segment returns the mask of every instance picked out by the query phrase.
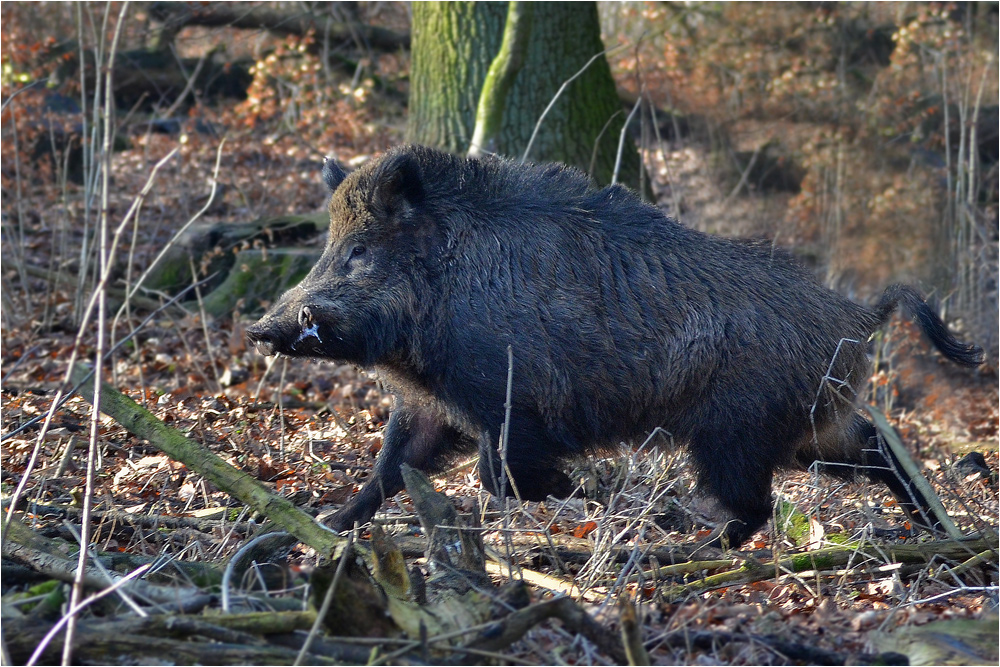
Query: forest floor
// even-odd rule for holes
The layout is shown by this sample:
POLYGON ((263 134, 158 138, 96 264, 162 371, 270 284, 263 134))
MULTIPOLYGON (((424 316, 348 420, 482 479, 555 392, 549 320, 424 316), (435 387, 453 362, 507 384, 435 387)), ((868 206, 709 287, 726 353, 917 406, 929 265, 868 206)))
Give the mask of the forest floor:
MULTIPOLYGON (((845 657, 889 651, 883 637, 898 628, 980 616, 997 608, 997 554, 955 576, 951 571, 960 561, 929 558, 920 566, 863 558, 844 567, 790 573, 693 592, 682 600, 663 596, 664 581, 616 582, 622 570, 609 556, 613 546, 640 553, 665 546, 692 545, 713 526, 711 504, 698 494, 683 452, 653 450, 577 462, 573 477, 584 480, 585 496, 565 502, 525 503, 509 518, 511 527, 529 536, 543 529, 551 538, 506 552, 509 559, 575 583, 581 603, 605 624, 616 625, 615 599, 624 591, 638 600, 647 649, 656 664, 801 664, 811 660, 787 655, 764 639, 778 635, 791 647, 809 647, 845 657), (593 555, 581 563, 555 563, 548 548, 553 540, 593 555), (714 641, 678 639, 713 632, 714 641)), ((190 301, 183 312, 172 308, 156 314, 110 361, 111 383, 164 421, 301 506, 324 516, 349 499, 371 470, 392 402, 373 376, 350 366, 266 359, 246 347, 243 329, 255 318, 248 313, 207 321, 190 301)), ((998 395, 996 367, 968 372, 941 362, 911 325, 896 320, 883 338, 870 401, 887 413, 963 534, 997 531, 998 395), (983 455, 984 468, 967 455, 983 455)), ((217 508, 242 509, 234 500, 107 417, 101 417, 95 497, 97 550, 221 563, 239 548, 253 518, 242 510, 218 518, 217 508), (173 527, 170 519, 209 517, 197 527, 173 527)), ((1 428, 4 435, 48 411, 75 348, 80 358, 94 358, 92 335, 76 347, 77 286, 32 277, 13 291, 17 301, 3 306, 1 428)), ((24 521, 41 535, 73 544, 87 453, 90 404, 76 396, 58 410, 41 441, 38 423, 3 441, 2 469, 5 504, 16 485, 23 484, 24 521)), ((840 545, 844 539, 935 545, 928 535, 893 536, 905 520, 885 489, 858 483, 843 483, 809 472, 788 472, 775 479, 777 495, 809 518, 809 536, 796 538, 771 521, 734 560, 840 545)), ((181 154, 160 171, 130 251, 139 270, 206 201, 218 142, 192 132, 183 143, 168 135, 136 136, 132 148, 116 154, 110 220, 121 220, 156 161, 180 144, 181 154)), ((228 143, 222 154, 222 191, 204 219, 244 221, 264 216, 320 210, 325 198, 316 158, 285 137, 249 137, 228 143)), ((663 156, 651 150, 646 161, 661 180, 670 172, 672 194, 661 181, 656 188, 664 205, 683 197, 682 217, 701 228, 735 234, 774 232, 763 220, 773 200, 732 197, 712 178, 703 146, 676 144, 663 156)), ((24 264, 52 268, 59 247, 79 247, 84 238, 62 222, 81 204, 47 183, 26 183, 16 209, 24 264)), ((550 622, 533 630, 504 654, 524 664, 606 664, 586 641, 550 622)), ((502 508, 482 491, 469 465, 435 482, 463 513, 491 513, 502 508)), ((292 554, 281 596, 301 598, 316 554, 301 546, 292 554)), ((386 503, 377 517, 392 533, 417 534, 408 496, 402 493, 386 503)), ((338 156, 353 165, 398 138, 385 130, 338 156)), ((501 518, 486 514, 484 540, 502 553, 508 549, 501 518)), ((148 313, 122 318, 111 342, 129 333, 148 313)), ((4 257, 4 281, 22 280, 4 257)), ((21 582, 4 572, 4 596, 21 582)), ((243 581, 245 591, 259 582, 243 581)))

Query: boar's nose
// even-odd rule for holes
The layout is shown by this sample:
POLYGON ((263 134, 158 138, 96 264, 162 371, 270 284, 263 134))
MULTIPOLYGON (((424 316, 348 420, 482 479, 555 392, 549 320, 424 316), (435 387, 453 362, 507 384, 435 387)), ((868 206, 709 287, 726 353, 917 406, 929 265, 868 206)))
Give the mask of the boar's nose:
POLYGON ((274 338, 269 332, 253 328, 249 328, 246 333, 247 340, 256 348, 259 354, 266 356, 271 356, 275 354, 275 342, 274 338))

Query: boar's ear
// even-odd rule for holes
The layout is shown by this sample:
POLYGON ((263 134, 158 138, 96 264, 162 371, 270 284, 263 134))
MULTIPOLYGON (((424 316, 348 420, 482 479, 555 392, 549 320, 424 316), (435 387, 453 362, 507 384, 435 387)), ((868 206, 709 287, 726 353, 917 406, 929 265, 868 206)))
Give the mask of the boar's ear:
POLYGON ((330 157, 324 157, 322 174, 324 182, 332 194, 346 177, 346 173, 334 159, 330 157))
POLYGON ((375 188, 372 197, 372 205, 385 217, 395 217, 406 213, 424 199, 424 191, 420 167, 416 159, 411 153, 403 152, 387 156, 379 166, 374 176, 375 188))

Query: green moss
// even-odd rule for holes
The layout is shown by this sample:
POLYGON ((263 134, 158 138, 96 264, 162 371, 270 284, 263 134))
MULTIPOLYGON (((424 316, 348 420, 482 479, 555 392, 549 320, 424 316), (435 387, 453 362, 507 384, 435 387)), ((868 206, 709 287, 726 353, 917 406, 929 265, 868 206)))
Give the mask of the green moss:
POLYGON ((837 565, 837 560, 830 554, 819 552, 809 552, 790 557, 793 571, 798 572, 815 569, 826 569, 837 565))
POLYGON ((242 302, 241 310, 246 313, 258 310, 264 301, 272 302, 282 293, 302 280, 315 263, 321 254, 318 249, 275 249, 269 250, 249 249, 238 253, 233 267, 222 284, 202 300, 206 312, 218 318, 231 313, 238 302, 242 302))
POLYGON ((65 594, 68 588, 59 580, 49 580, 31 587, 27 591, 11 596, 13 600, 33 598, 43 596, 40 600, 22 606, 21 611, 25 613, 34 612, 36 618, 43 619, 58 618, 61 607, 67 602, 65 594))
POLYGON ((783 532, 792 543, 798 546, 805 544, 808 540, 810 532, 809 518, 788 501, 781 499, 778 504, 776 522, 777 531, 783 532))

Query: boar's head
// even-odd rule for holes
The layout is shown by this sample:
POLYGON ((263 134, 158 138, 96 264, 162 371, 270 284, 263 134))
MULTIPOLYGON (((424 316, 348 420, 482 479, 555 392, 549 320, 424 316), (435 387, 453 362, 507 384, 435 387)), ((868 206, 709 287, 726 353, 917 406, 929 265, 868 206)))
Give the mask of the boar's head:
POLYGON ((411 151, 397 148, 348 176, 331 158, 325 161, 322 177, 332 194, 329 207, 331 218, 328 241, 320 259, 301 283, 284 294, 261 319, 247 330, 247 339, 263 354, 335 359, 367 366, 405 355, 405 347, 412 332, 421 289, 428 253, 428 230, 437 228, 437 223, 423 214, 424 191, 418 159, 411 151))

